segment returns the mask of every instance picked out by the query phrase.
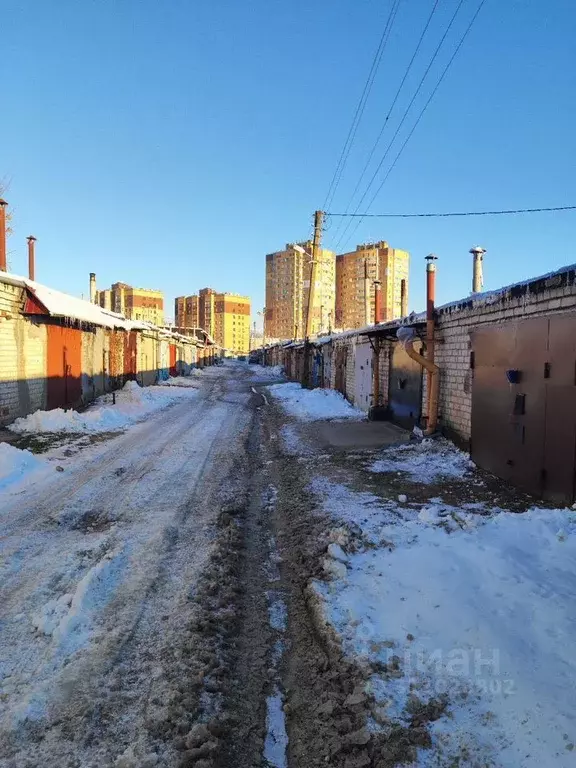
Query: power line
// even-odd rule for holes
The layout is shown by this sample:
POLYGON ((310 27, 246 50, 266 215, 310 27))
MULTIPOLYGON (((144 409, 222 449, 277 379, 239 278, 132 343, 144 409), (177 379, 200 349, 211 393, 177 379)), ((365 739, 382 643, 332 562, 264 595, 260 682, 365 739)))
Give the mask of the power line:
POLYGON ((346 208, 347 213, 363 180, 377 148, 383 135, 393 110, 412 67, 421 47, 423 41, 439 3, 439 0, 435 0, 434 4, 423 29, 411 59, 406 69, 378 135, 372 147, 366 162, 350 198, 349 202, 346 208))
MULTIPOLYGON (((465 0, 460 0, 437 46, 415 91, 405 111, 373 174, 365 190, 356 207, 354 213, 358 212, 362 204, 369 192, 385 161, 417 98, 447 37, 465 0)), ((349 228, 348 224, 341 235, 336 247, 337 249, 341 242, 347 243, 353 233, 348 236, 347 240, 344 239, 349 228)))
MULTIPOLYGON (((369 211, 372 205, 379 194, 411 138, 449 70, 478 16, 486 0, 481 0, 452 55, 448 61, 431 93, 419 114, 411 130, 399 150, 376 191, 368 204, 366 210, 369 211)), ((361 223, 362 219, 360 218, 356 226, 350 234, 348 240, 352 237, 361 223)), ((358 213, 358 206, 354 212, 358 213)))
POLYGON ((341 178, 348 158, 375 79, 378 69, 380 65, 401 0, 393 0, 387 20, 375 54, 357 106, 343 147, 323 205, 323 209, 329 206, 333 199, 341 178))
POLYGON ((572 206, 546 207, 503 210, 479 211, 453 212, 415 213, 406 214, 402 213, 337 213, 326 212, 324 216, 331 217, 372 218, 425 218, 448 217, 482 216, 497 215, 504 215, 521 214, 543 212, 552 212, 576 210, 576 205, 572 206))

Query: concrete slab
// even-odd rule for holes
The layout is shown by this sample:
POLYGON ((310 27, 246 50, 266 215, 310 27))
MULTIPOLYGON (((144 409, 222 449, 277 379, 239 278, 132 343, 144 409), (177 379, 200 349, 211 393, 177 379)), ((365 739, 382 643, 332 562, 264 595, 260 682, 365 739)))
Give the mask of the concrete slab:
POLYGON ((407 443, 410 439, 410 433, 394 424, 384 421, 344 422, 318 422, 306 425, 305 431, 310 439, 322 447, 345 451, 374 450, 396 444, 407 443))

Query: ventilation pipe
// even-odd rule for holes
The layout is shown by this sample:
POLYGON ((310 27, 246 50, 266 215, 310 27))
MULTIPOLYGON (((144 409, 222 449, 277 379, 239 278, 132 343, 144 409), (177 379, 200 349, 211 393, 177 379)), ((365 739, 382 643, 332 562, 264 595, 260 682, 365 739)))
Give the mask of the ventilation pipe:
POLYGON ((374 283, 374 294, 375 298, 374 307, 374 323, 377 324, 382 322, 381 299, 381 282, 377 279, 374 283))
POLYGON ((470 249, 469 253, 473 255, 473 272, 472 293, 480 293, 483 288, 483 257, 486 252, 486 250, 478 245, 470 249))
POLYGON ((5 200, 0 199, 0 271, 7 272, 6 240, 6 208, 7 204, 5 200))
POLYGON ((402 279, 400 285, 400 297, 401 313, 401 317, 406 317, 408 314, 408 307, 407 286, 406 279, 402 279))
POLYGON ((35 245, 36 239, 33 235, 27 237, 28 247, 28 276, 31 281, 35 281, 35 245))
POLYGON ((397 338, 403 346, 409 357, 419 363, 427 371, 427 427, 424 434, 429 435, 436 431, 438 422, 439 378, 439 367, 434 363, 435 331, 434 326, 435 288, 436 268, 434 262, 437 258, 433 253, 426 257, 427 293, 426 357, 414 351, 413 344, 417 337, 416 331, 411 327, 401 326, 397 332, 397 338))
POLYGON ((371 317, 370 306, 370 282, 368 268, 368 262, 366 257, 364 260, 364 301, 365 305, 364 318, 364 325, 366 326, 370 324, 371 317))
POLYGON ((89 294, 91 303, 94 304, 96 303, 96 273, 90 273, 90 289, 89 294))

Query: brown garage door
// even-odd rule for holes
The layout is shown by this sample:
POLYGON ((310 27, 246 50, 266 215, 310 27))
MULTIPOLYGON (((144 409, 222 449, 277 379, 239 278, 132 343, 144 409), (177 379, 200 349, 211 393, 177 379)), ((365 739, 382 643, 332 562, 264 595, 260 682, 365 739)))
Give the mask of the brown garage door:
POLYGON ((72 407, 81 404, 81 344, 82 334, 81 330, 55 325, 47 325, 48 350, 47 363, 47 409, 72 407))
POLYGON ((474 357, 474 371, 472 395, 472 457, 477 464, 528 491, 559 502, 573 501, 574 495, 574 466, 576 438, 576 313, 528 320, 480 329, 471 334, 474 357))

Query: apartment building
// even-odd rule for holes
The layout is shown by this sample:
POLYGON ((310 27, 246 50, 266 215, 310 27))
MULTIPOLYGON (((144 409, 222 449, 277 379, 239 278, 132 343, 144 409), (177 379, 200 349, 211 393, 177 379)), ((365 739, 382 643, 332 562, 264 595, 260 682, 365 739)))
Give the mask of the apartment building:
MULTIPOLYGON (((281 339, 302 338, 306 335, 306 324, 310 286, 312 242, 308 241, 300 244, 287 244, 285 250, 266 255, 266 291, 265 338, 281 339)), ((335 297, 335 253, 326 249, 319 249, 311 322, 313 335, 329 330, 334 325, 335 297)))
POLYGON ((402 295, 407 307, 409 278, 409 252, 391 247, 386 241, 358 245, 354 251, 336 256, 336 302, 335 325, 340 330, 359 328, 374 321, 374 281, 378 280, 381 284, 381 321, 399 318, 407 309, 402 307, 402 295), (366 296, 366 286, 369 292, 366 296))
POLYGON ((199 299, 198 295, 185 296, 175 298, 175 326, 182 328, 194 328, 201 327, 199 321, 199 299))
POLYGON ((220 346, 230 351, 234 354, 248 354, 250 347, 250 322, 251 306, 249 297, 231 293, 219 293, 211 288, 202 288, 197 295, 177 297, 175 301, 175 325, 180 328, 193 327, 199 327, 206 331, 216 342, 220 346))
POLYGON ((137 288, 121 282, 112 285, 110 289, 100 290, 95 291, 95 303, 106 309, 122 314, 129 319, 146 321, 161 327, 164 323, 164 296, 162 292, 153 289, 137 288))
POLYGON ((214 305, 214 338, 219 345, 235 354, 246 355, 250 349, 250 323, 251 307, 249 298, 241 295, 229 293, 219 293, 214 295, 213 301, 214 305))

